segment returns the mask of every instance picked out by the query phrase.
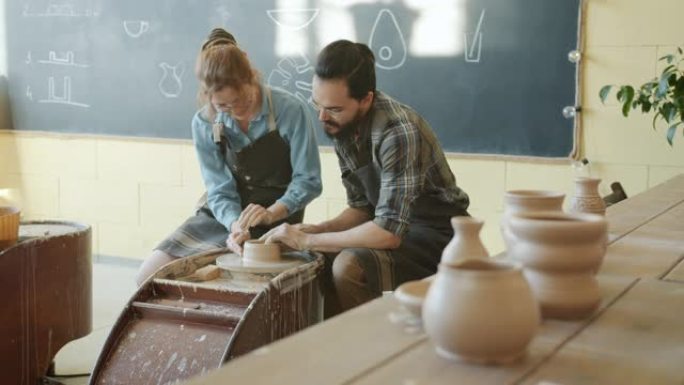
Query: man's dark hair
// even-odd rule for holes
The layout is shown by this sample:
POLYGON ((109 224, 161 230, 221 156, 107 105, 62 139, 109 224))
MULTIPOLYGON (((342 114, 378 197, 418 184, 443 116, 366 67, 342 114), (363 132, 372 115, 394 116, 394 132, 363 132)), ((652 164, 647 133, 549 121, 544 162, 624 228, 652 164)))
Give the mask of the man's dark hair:
POLYGON ((345 79, 349 90, 349 96, 355 99, 360 100, 366 96, 369 91, 375 92, 376 88, 375 65, 375 59, 373 54, 369 47, 361 43, 356 43, 346 40, 338 40, 327 45, 319 54, 315 70, 316 75, 321 79, 327 80, 334 79, 345 79))

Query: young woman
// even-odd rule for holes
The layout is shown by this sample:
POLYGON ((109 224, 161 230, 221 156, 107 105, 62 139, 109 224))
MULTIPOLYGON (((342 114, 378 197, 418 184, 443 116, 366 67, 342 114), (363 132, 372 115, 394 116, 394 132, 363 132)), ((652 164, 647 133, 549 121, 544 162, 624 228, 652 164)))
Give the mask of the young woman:
POLYGON ((269 229, 281 223, 299 223, 303 220, 304 207, 321 193, 320 163, 312 119, 306 106, 295 97, 279 89, 272 89, 261 82, 258 72, 252 67, 246 55, 238 46, 233 36, 223 29, 214 29, 203 46, 197 60, 196 73, 200 84, 199 99, 202 106, 192 119, 192 135, 207 193, 206 198, 196 213, 160 244, 141 266, 137 279, 139 285, 163 265, 177 258, 216 248, 227 247, 240 254, 245 240, 262 235, 269 229))

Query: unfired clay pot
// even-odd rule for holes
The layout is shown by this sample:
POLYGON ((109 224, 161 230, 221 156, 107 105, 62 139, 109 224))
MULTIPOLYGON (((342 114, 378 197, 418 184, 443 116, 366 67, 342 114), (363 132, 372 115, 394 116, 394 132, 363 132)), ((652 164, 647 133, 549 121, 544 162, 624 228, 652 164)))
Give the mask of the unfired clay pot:
POLYGON ((576 319, 588 316, 597 308, 601 299, 595 273, 599 268, 606 251, 607 241, 607 222, 601 215, 555 212, 528 212, 514 215, 508 219, 509 227, 515 240, 508 249, 508 256, 523 264, 525 276, 530 284, 535 295, 540 304, 543 317, 561 319, 576 319))
POLYGON ((540 320, 538 305, 528 284, 523 276, 519 265, 489 260, 470 259, 457 262, 453 265, 440 264, 438 272, 428 291, 422 310, 423 324, 426 332, 436 346, 438 354, 448 358, 454 358, 477 363, 498 364, 514 361, 524 354, 527 346, 537 330, 540 320))
POLYGON ((561 192, 545 190, 510 190, 505 192, 504 197, 504 213, 501 219, 500 226, 503 239, 508 249, 512 241, 510 231, 508 230, 507 219, 510 215, 514 215, 518 213, 532 211, 562 211, 562 206, 565 194, 561 192))
POLYGON ((16 243, 18 239, 20 216, 20 211, 18 208, 9 206, 0 206, 0 250, 8 248, 16 243))
POLYGON ((394 295, 401 304, 405 308, 418 318, 421 317, 422 306, 426 295, 431 283, 429 280, 415 280, 406 282, 401 285, 394 291, 394 295))
POLYGON ((572 212, 597 214, 601 215, 605 215, 606 207, 605 203, 599 193, 598 189, 601 179, 589 177, 577 177, 575 180, 575 190, 574 194, 569 201, 568 211, 572 212))
POLYGON ((276 262, 280 260, 280 246, 276 243, 264 243, 264 241, 254 240, 247 240, 243 246, 243 260, 251 262, 276 262))
POLYGON ((451 223, 454 230, 453 237, 443 250, 441 260, 441 264, 452 265, 459 261, 467 259, 487 259, 489 255, 480 238, 479 234, 483 225, 484 221, 471 217, 463 216, 451 217, 451 223))

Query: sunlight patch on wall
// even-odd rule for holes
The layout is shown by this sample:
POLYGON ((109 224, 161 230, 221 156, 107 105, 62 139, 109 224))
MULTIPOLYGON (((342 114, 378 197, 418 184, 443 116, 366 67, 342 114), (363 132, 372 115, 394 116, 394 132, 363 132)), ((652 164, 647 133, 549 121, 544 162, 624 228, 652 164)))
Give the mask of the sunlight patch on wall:
POLYGON ((275 9, 267 11, 268 16, 276 25, 276 54, 280 57, 291 56, 305 52, 308 48, 309 42, 306 29, 309 25, 318 15, 318 10, 313 8, 307 8, 308 0, 277 0, 275 9))
POLYGON ((462 54, 464 50, 464 44, 463 35, 466 25, 465 6, 466 0, 454 0, 450 1, 438 0, 403 0, 407 7, 417 12, 417 17, 412 27, 409 49, 410 54, 417 57, 456 56, 462 54))

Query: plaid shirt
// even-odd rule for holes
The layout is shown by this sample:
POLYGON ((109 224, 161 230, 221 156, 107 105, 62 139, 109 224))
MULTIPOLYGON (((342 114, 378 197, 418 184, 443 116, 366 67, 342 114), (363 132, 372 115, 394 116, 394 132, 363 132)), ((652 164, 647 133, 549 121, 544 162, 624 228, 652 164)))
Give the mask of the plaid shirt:
POLYGON ((411 108, 376 90, 373 106, 356 128, 357 134, 345 140, 335 140, 335 149, 339 162, 346 191, 349 206, 366 210, 374 218, 375 224, 401 237, 405 234, 412 219, 411 206, 418 197, 427 196, 444 204, 454 205, 465 211, 469 204, 468 195, 458 187, 437 138, 428 123, 411 108), (365 189, 356 178, 346 178, 355 170, 369 164, 370 160, 379 174, 380 188, 377 205, 373 206, 366 195, 365 189))

